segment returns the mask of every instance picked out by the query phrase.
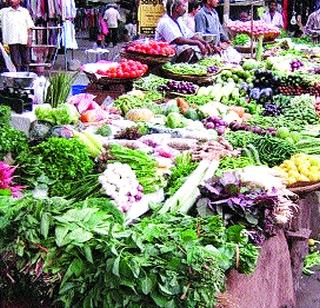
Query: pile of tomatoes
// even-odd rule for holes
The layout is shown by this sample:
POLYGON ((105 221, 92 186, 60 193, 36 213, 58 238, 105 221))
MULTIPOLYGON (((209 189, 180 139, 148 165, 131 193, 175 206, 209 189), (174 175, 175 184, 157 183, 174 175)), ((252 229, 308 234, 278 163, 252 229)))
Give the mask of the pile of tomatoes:
POLYGON ((142 76, 147 72, 148 68, 148 66, 137 61, 131 60, 123 59, 116 65, 112 66, 106 70, 98 69, 96 73, 100 75, 105 76, 109 78, 127 78, 131 79, 138 78, 142 76))
POLYGON ((139 41, 131 43, 127 48, 127 51, 132 52, 140 53, 149 55, 168 56, 174 56, 175 52, 174 48, 170 46, 168 42, 164 42, 152 40, 149 40, 145 41, 139 41))

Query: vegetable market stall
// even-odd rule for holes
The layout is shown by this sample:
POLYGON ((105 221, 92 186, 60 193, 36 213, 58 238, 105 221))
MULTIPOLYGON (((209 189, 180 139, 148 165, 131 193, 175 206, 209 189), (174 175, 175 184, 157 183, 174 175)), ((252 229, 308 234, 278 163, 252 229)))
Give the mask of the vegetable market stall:
MULTIPOLYGON (((295 306, 294 288, 301 269, 301 256, 293 262, 294 272, 290 270, 289 251, 284 232, 306 244, 308 224, 295 221, 306 220, 303 213, 311 210, 309 202, 313 194, 300 199, 300 215, 298 196, 290 191, 292 187, 304 183, 314 184, 320 182, 320 142, 318 136, 318 93, 317 58, 298 54, 281 41, 266 52, 274 54, 265 61, 245 60, 241 66, 228 66, 217 56, 205 59, 187 69, 207 72, 209 67, 217 69, 211 85, 203 86, 153 75, 143 76, 147 69, 144 65, 123 60, 92 71, 102 78, 125 78, 134 64, 136 77, 132 84, 134 89, 116 98, 110 105, 98 104, 89 92, 73 96, 58 95, 53 81, 46 104, 36 106, 34 112, 37 119, 32 125, 28 137, 9 126, 10 110, 2 105, 0 111, 1 196, 0 201, 0 253, 1 257, 0 288, 9 301, 22 294, 39 302, 46 299, 62 305, 173 307, 222 305, 224 299, 241 307, 255 306, 260 293, 259 305, 277 308, 282 305, 295 306), (274 295, 261 293, 263 287, 274 295)), ((290 242, 291 254, 301 249, 290 242)), ((180 66, 170 65, 168 69, 182 70, 180 66)))

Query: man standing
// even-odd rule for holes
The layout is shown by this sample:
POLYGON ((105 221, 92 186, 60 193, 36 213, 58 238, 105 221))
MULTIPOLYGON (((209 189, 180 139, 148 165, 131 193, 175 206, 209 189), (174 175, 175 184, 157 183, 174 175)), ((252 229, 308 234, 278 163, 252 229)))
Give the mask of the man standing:
POLYGON ((118 41, 118 21, 121 21, 120 13, 118 11, 114 6, 113 4, 111 5, 109 5, 109 6, 105 12, 104 17, 107 23, 109 32, 107 38, 107 40, 109 44, 112 42, 114 47, 117 45, 118 41))
POLYGON ((27 71, 29 66, 29 48, 32 42, 32 33, 31 29, 35 26, 28 10, 20 6, 21 0, 10 0, 10 7, 4 8, 0 10, 0 21, 2 29, 3 43, 9 45, 10 55, 13 63, 18 71, 27 71))
POLYGON ((278 7, 277 1, 273 0, 269 3, 269 10, 263 15, 262 20, 269 24, 279 28, 283 28, 284 27, 283 18, 281 14, 277 11, 277 7, 278 7))

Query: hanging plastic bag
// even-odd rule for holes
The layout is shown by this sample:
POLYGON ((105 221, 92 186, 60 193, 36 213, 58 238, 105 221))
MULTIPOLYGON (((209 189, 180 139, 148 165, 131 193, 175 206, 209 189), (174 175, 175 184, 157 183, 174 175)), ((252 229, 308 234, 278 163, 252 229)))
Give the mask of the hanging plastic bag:
POLYGON ((13 63, 10 57, 5 50, 2 44, 0 42, 0 47, 1 53, 3 57, 7 68, 9 72, 16 72, 16 68, 13 63))

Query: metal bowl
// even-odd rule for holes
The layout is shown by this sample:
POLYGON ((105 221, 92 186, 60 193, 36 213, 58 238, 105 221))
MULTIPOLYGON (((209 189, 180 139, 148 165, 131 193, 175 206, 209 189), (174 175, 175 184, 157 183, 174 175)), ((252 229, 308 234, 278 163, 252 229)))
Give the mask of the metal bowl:
POLYGON ((19 88, 28 88, 32 86, 33 79, 34 80, 37 76, 37 74, 30 72, 5 72, 0 75, 2 79, 6 86, 10 87, 19 88))
POLYGON ((202 34, 202 39, 206 41, 208 43, 215 43, 217 40, 217 35, 211 34, 202 34))

